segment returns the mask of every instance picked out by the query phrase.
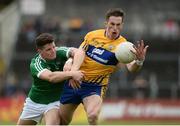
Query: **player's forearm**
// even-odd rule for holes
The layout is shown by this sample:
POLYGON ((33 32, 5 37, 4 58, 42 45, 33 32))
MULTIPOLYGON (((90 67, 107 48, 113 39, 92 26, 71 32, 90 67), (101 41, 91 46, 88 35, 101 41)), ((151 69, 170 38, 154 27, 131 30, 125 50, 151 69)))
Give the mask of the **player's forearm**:
POLYGON ((140 65, 137 61, 134 60, 134 61, 128 64, 127 65, 128 70, 131 72, 137 72, 142 68, 143 64, 143 61, 140 65))
POLYGON ((73 58, 73 63, 71 69, 72 70, 79 70, 80 67, 83 62, 85 57, 85 53, 82 49, 78 49, 78 50, 75 54, 73 58))
POLYGON ((73 74, 73 72, 69 71, 65 71, 67 72, 52 72, 49 76, 49 81, 52 83, 57 83, 68 79, 72 78, 73 74))

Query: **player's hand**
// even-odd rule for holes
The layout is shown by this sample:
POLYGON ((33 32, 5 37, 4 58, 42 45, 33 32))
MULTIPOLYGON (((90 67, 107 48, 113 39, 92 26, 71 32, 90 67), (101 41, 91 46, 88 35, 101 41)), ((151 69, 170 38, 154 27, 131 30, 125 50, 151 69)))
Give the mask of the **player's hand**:
POLYGON ((63 71, 70 71, 72 66, 72 59, 68 59, 65 63, 63 69, 63 71))
POLYGON ((84 77, 84 72, 82 71, 73 71, 72 79, 70 79, 69 83, 71 87, 74 87, 72 88, 76 89, 80 88, 80 84, 82 80, 84 77))
POLYGON ((144 42, 142 39, 141 41, 137 41, 137 45, 135 47, 134 45, 135 52, 131 51, 136 55, 136 60, 143 61, 145 60, 145 55, 146 57, 147 48, 150 46, 146 45, 145 47, 144 42))
POLYGON ((77 81, 77 82, 81 82, 84 76, 84 72, 79 70, 80 71, 73 71, 72 78, 73 79, 77 81))

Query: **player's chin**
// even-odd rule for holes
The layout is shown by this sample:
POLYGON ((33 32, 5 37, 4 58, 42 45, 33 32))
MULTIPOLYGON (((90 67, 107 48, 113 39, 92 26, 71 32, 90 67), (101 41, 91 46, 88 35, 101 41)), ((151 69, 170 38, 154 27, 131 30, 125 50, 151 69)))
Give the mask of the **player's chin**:
POLYGON ((48 58, 51 60, 52 60, 56 58, 56 55, 53 55, 48 58))
POLYGON ((115 40, 118 36, 118 34, 114 33, 112 35, 113 40, 114 38, 115 40))

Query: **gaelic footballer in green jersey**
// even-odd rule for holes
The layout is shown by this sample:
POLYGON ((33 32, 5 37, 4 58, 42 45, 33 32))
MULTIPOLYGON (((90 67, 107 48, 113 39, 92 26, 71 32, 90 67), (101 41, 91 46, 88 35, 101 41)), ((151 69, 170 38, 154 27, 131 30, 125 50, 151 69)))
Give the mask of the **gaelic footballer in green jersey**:
POLYGON ((76 80, 77 81, 81 81, 84 75, 83 72, 77 70, 71 71, 63 71, 63 68, 65 63, 69 57, 73 58, 73 64, 71 64, 79 68, 84 59, 84 52, 79 49, 74 48, 60 47, 56 47, 54 41, 54 39, 52 35, 47 33, 43 33, 36 38, 36 45, 38 53, 32 58, 30 66, 30 72, 33 79, 32 86, 29 93, 25 103, 24 105, 23 112, 22 112, 18 122, 18 125, 33 125, 38 123, 41 119, 44 114, 46 126, 47 125, 58 125, 60 122, 59 115, 58 111, 60 103, 59 104, 59 99, 61 95, 63 86, 65 80, 72 78, 76 80))

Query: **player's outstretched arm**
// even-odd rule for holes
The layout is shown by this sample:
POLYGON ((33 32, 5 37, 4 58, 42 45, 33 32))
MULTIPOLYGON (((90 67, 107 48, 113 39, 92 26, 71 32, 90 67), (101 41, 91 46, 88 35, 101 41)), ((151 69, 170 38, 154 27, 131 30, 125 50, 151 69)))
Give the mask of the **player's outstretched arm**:
POLYGON ((145 47, 144 42, 143 40, 140 41, 138 41, 136 46, 134 46, 135 50, 135 52, 131 51, 136 55, 136 59, 130 63, 126 65, 129 71, 132 72, 136 72, 140 70, 143 65, 143 63, 145 59, 147 50, 149 46, 147 44, 145 47))
MULTIPOLYGON (((83 62, 85 57, 85 53, 83 49, 79 48, 81 49, 73 48, 71 48, 70 53, 70 57, 66 62, 64 66, 63 71, 74 71, 79 70, 80 67, 83 62)), ((69 83, 72 88, 76 89, 80 88, 80 86, 81 80, 80 80, 76 78, 73 78, 69 80, 69 83)))
POLYGON ((40 74, 39 78, 44 79, 42 80, 46 80, 52 83, 57 83, 71 78, 75 78, 80 81, 80 79, 81 81, 84 75, 83 72, 79 71, 59 71, 51 72, 51 71, 47 69, 45 70, 40 74))
POLYGON ((71 55, 70 55, 72 58, 73 63, 72 64, 71 70, 79 70, 80 67, 83 62, 85 57, 85 53, 83 49, 71 48, 71 55))
POLYGON ((69 53, 70 58, 67 60, 63 68, 63 71, 78 70, 79 70, 80 67, 83 61, 84 61, 85 53, 82 49, 72 48, 71 49, 69 53))

